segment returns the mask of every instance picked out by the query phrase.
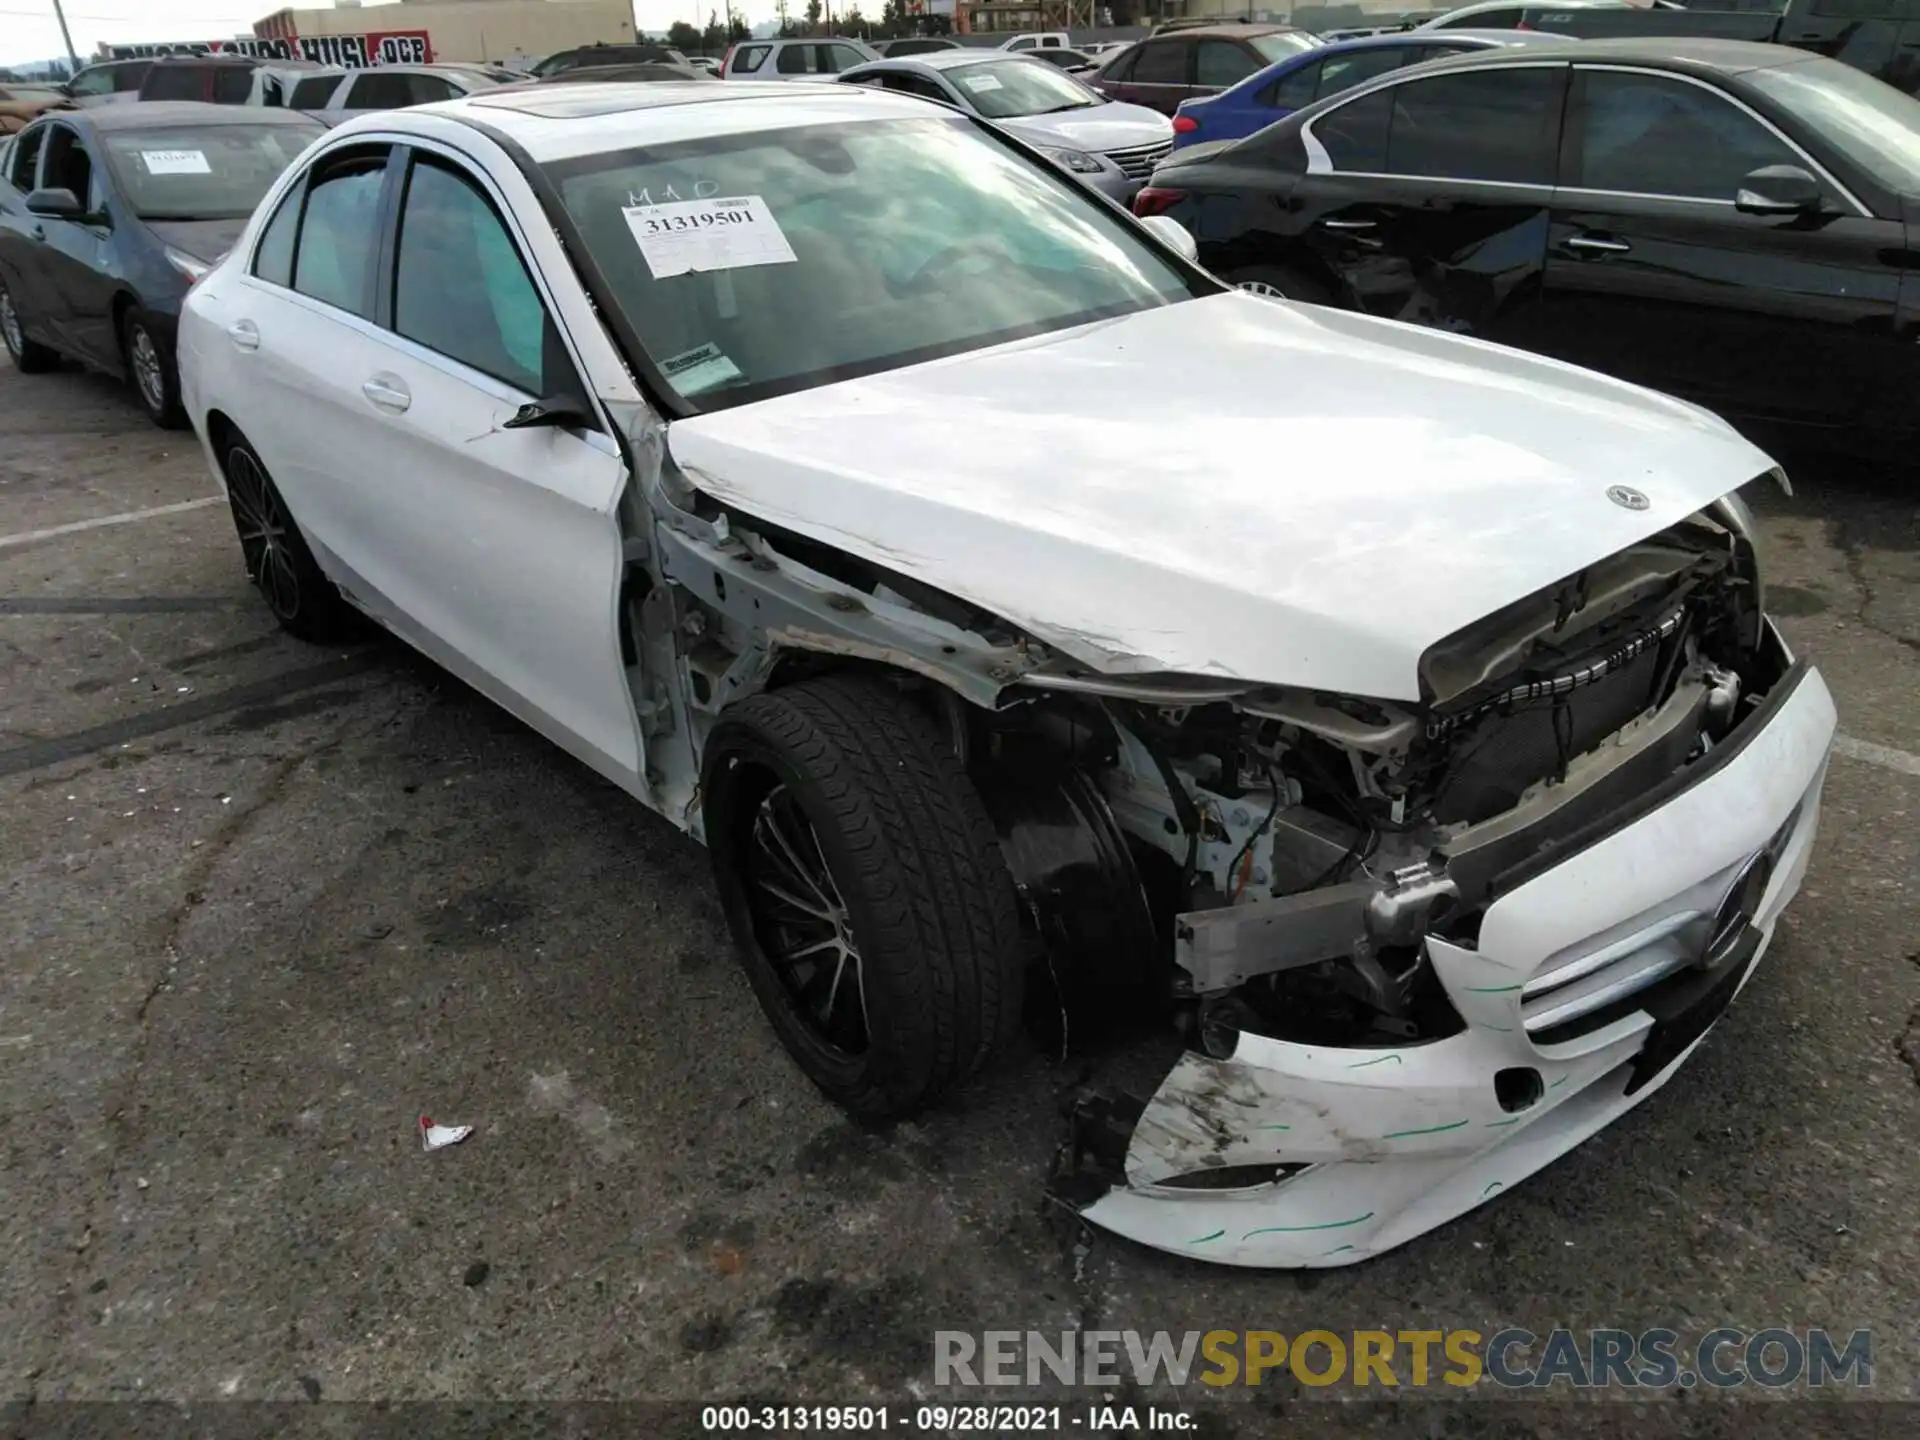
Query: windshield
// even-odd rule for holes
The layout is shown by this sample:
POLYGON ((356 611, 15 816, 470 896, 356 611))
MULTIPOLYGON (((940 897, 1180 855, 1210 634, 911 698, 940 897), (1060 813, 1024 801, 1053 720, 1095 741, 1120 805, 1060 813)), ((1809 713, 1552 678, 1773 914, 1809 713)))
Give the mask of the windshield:
POLYGON ((1787 109, 1819 137, 1889 189, 1905 193, 1920 193, 1920 100, 1834 59, 1815 58, 1772 68, 1749 71, 1743 77, 1758 90, 1787 109))
POLYGON ((1250 43, 1269 64, 1318 47, 1323 43, 1319 37, 1306 31, 1289 31, 1265 34, 1253 37, 1250 43))
POLYGON ((993 119, 1021 117, 1082 108, 1104 103, 1106 98, 1042 61, 1012 57, 947 69, 945 73, 978 114, 993 119))
POLYGON ((236 124, 101 132, 110 169, 134 212, 144 219, 238 219, 248 217, 277 177, 325 127, 317 122, 258 125, 236 124))
POLYGON ((1128 220, 1073 183, 954 118, 825 125, 723 137, 556 163, 546 167, 616 303, 668 384, 704 409, 720 408, 1182 300, 1204 285, 1153 249, 1128 220))

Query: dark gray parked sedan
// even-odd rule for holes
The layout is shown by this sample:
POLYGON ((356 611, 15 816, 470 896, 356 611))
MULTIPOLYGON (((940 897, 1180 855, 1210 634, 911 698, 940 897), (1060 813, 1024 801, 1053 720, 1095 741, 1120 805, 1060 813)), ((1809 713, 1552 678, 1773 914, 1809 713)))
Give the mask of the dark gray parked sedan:
POLYGON ((153 420, 165 427, 183 424, 172 348, 179 307, 190 286, 229 248, 274 180, 325 127, 307 116, 278 109, 156 101, 47 115, 11 139, 0 172, 0 338, 16 366, 25 371, 52 368, 64 354, 130 381, 153 420))

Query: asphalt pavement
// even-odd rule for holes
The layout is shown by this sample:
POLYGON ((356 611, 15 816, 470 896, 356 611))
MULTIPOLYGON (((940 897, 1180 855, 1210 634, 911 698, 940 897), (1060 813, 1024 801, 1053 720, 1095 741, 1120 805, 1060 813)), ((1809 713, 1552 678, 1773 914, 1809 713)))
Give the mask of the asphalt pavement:
MULTIPOLYGON (((810 1089, 776 1043, 733 961, 702 851, 541 739, 393 641, 319 650, 280 634, 246 584, 229 518, 191 436, 156 431, 119 387, 76 371, 27 378, 0 364, 0 1395, 24 1410, 77 1400, 900 1399, 930 1394, 935 1329, 1264 1329, 1819 1326, 1874 1330, 1874 1398, 1920 1399, 1920 839, 1920 515, 1911 478, 1803 461, 1797 496, 1759 495, 1777 616, 1836 691, 1843 727, 1814 867, 1761 972, 1674 1083, 1578 1151, 1458 1222, 1359 1268, 1303 1274, 1232 1271, 1171 1258, 1084 1228, 1045 1195, 1063 1129, 1058 1098, 1083 1081, 1152 1080, 1169 1042, 1148 1036, 1061 1064, 1024 1047, 937 1114, 878 1133, 857 1129, 810 1089), (460 1146, 423 1153, 420 1115, 475 1128, 460 1146)), ((1258 1435, 1289 1414, 1327 1429, 1333 1397, 1280 1375, 1258 1391, 1187 1396, 1212 1435, 1258 1435)), ((1498 1434, 1553 1435, 1559 1428, 1503 1411, 1498 1434)))

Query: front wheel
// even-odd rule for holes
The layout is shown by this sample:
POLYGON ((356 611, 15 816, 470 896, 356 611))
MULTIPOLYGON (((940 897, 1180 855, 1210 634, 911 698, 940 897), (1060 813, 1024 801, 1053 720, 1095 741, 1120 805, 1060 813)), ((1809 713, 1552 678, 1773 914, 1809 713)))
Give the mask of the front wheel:
POLYGON ((50 371, 58 366, 60 356, 52 348, 30 339, 25 334, 22 321, 10 291, 0 284, 0 339, 18 371, 29 374, 50 371))
POLYGON ((726 714, 708 741, 703 783, 707 839, 728 921, 756 996, 790 1053, 821 1091, 860 1117, 880 1119, 913 1113, 974 1072, 1019 1024, 1023 983, 1021 943, 1014 888, 983 805, 963 769, 934 726, 895 687, 865 677, 830 677, 755 696, 726 714))
POLYGON ((145 410, 156 425, 168 429, 183 429, 188 421, 180 401, 179 380, 172 345, 161 339, 150 321, 137 312, 129 312, 123 326, 123 345, 128 373, 145 410))
POLYGON ((1335 305, 1337 300, 1328 287, 1313 278, 1288 267, 1278 266, 1254 266, 1235 271, 1225 277, 1235 288, 1257 295, 1319 305, 1335 305))

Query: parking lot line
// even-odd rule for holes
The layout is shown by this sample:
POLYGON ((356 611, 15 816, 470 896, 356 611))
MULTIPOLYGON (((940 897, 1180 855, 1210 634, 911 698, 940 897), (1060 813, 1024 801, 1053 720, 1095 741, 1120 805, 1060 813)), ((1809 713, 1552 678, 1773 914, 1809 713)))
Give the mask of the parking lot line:
POLYGON ((1907 752, 1841 734, 1836 736, 1832 744, 1834 752, 1848 758, 1907 775, 1920 777, 1920 756, 1907 752))
POLYGON ((188 512, 226 502, 222 494, 145 509, 92 518, 37 530, 0 536, 0 549, 21 545, 69 534, 188 512))

